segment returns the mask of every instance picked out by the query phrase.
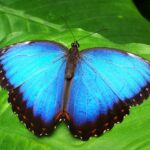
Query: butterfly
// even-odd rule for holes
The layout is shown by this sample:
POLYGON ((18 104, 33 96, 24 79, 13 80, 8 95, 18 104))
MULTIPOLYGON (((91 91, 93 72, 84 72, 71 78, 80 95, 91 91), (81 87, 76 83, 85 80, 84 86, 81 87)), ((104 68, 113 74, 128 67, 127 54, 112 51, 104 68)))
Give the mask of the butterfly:
POLYGON ((76 41, 71 44, 71 48, 69 49, 59 43, 51 41, 30 41, 15 44, 11 46, 1 49, 0 54, 0 85, 9 91, 9 96, 8 100, 12 106, 12 110, 17 113, 19 118, 26 126, 30 130, 36 135, 39 136, 51 134, 54 129, 60 121, 64 120, 73 135, 83 140, 87 140, 92 136, 99 136, 107 130, 110 130, 114 125, 114 124, 122 121, 125 115, 129 114, 130 107, 140 104, 150 95, 150 65, 148 61, 136 55, 122 51, 110 48, 89 48, 79 52, 79 43, 76 41))

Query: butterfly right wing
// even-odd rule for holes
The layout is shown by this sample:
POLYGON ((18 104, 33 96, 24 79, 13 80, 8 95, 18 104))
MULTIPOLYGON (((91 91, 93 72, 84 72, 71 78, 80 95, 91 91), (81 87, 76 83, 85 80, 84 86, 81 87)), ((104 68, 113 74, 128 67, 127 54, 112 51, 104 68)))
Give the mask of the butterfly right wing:
POLYGON ((132 54, 127 53, 118 51, 113 49, 103 48, 98 48, 96 49, 92 49, 86 50, 81 53, 79 61, 77 65, 76 71, 72 80, 70 87, 70 91, 66 108, 66 120, 69 125, 71 132, 76 136, 84 140, 88 140, 89 136, 96 136, 100 135, 107 130, 109 130, 113 127, 115 123, 122 121, 124 116, 129 113, 129 107, 142 103, 144 99, 146 99, 150 93, 150 63, 141 58, 132 54))
POLYGON ((56 43, 45 41, 33 41, 35 42, 22 43, 6 48, 1 51, 0 62, 0 85, 9 91, 9 101, 12 105, 12 109, 18 114, 19 119, 25 123, 28 129, 32 131, 37 135, 49 134, 53 129, 56 124, 61 117, 62 113, 61 109, 64 84, 64 74, 66 63, 66 48, 56 43))

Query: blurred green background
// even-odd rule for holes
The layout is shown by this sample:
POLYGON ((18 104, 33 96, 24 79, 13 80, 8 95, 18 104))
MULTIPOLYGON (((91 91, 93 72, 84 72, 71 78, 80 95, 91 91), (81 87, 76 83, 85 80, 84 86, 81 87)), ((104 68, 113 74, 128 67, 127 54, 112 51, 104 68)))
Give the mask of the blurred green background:
MULTIPOLYGON (((82 49, 90 47, 112 47, 134 53, 150 60, 150 22, 145 18, 141 14, 135 5, 132 0, 112 0, 114 1, 106 0, 55 0, 0 0, 0 48, 4 47, 8 45, 22 41, 40 39, 54 40, 60 42, 69 47, 71 42, 74 40, 65 22, 67 21, 77 40, 85 36, 92 34, 92 35, 79 41, 82 49)), ((116 125, 112 130, 97 138, 92 138, 86 142, 81 141, 78 139, 73 138, 63 122, 60 124, 52 136, 41 138, 37 138, 24 127, 19 121, 16 115, 13 114, 11 108, 7 102, 8 95, 7 91, 0 89, 0 150, 8 150, 6 149, 17 150, 35 149, 42 150, 72 150, 76 149, 83 150, 100 150, 98 149, 107 150, 150 150, 150 101, 145 101, 142 105, 131 108, 130 115, 126 117, 122 123, 116 125)))

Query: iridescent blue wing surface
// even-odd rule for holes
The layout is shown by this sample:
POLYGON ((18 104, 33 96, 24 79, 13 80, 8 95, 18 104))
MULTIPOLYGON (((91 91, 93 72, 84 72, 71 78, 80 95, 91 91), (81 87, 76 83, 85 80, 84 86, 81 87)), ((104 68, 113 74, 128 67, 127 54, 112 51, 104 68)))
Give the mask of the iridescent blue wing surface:
POLYGON ((93 49, 86 50, 80 53, 80 59, 77 65, 76 71, 70 87, 70 93, 68 98, 68 102, 66 108, 67 113, 68 111, 67 120, 71 131, 75 136, 79 137, 84 140, 86 140, 91 136, 96 136, 101 134, 105 131, 111 129, 115 123, 122 121, 124 116, 129 113, 129 107, 142 103, 144 99, 146 99, 150 93, 150 64, 145 60, 137 56, 132 54, 119 51, 113 49, 103 48, 97 48, 93 49))
POLYGON ((62 112, 61 108, 64 84, 64 74, 66 63, 66 48, 63 46, 57 43, 46 41, 32 41, 30 42, 20 43, 6 48, 1 50, 0 55, 0 85, 9 91, 9 101, 12 105, 13 111, 17 113, 20 120, 26 124, 27 128, 34 132, 37 135, 43 135, 47 134, 51 132, 61 116, 62 112))

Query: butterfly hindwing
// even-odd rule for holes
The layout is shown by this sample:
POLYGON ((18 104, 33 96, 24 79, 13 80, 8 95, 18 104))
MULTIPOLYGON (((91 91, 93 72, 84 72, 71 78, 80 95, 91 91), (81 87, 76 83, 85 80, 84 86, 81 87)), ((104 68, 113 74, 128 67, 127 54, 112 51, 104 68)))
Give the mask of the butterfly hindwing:
POLYGON ((105 131, 111 129, 115 123, 122 121, 124 116, 129 113, 129 107, 135 105, 140 104, 143 100, 147 98, 150 92, 150 66, 148 62, 141 58, 137 56, 127 53, 111 49, 101 48, 96 48, 83 51, 80 55, 80 59, 77 65, 76 71, 70 87, 70 93, 68 99, 68 103, 66 109, 68 113, 69 119, 67 119, 70 127, 71 132, 75 135, 85 140, 86 140, 91 136, 96 136, 101 134, 105 131))
POLYGON ((23 43, 17 44, 11 47, 6 48, 1 51, 0 61, 1 67, 1 71, 0 73, 1 79, 0 83, 2 87, 9 90, 9 101, 12 105, 12 109, 17 113, 20 120, 24 122, 29 129, 35 132, 35 134, 40 135, 47 134, 51 132, 61 116, 62 112, 61 108, 63 92, 64 80, 64 74, 66 63, 66 48, 60 45, 53 42, 43 41, 35 41, 33 42, 23 43))

